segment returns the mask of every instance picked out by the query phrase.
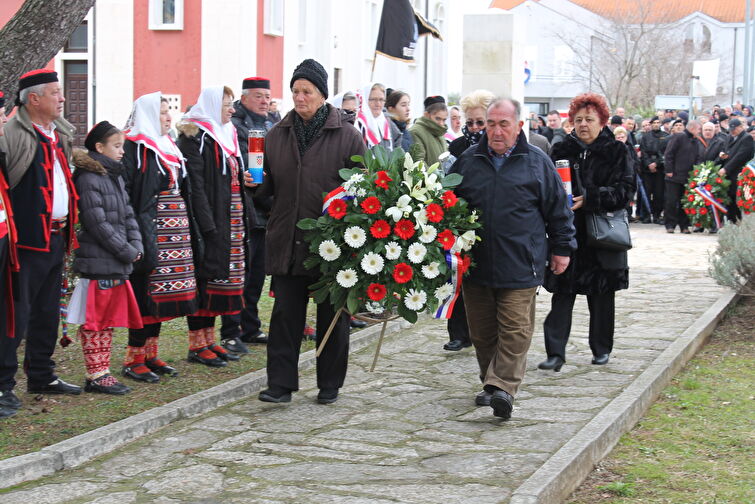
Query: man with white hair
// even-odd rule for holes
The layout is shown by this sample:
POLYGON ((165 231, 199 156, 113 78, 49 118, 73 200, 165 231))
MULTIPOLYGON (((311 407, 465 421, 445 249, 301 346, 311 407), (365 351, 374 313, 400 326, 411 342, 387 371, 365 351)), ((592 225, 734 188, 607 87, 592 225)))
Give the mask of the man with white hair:
POLYGON ((702 127, 702 137, 706 145, 703 157, 703 161, 715 161, 719 159, 719 155, 725 148, 726 143, 725 143, 724 139, 716 135, 716 125, 709 121, 704 123, 702 127))
POLYGON ((17 275, 15 307, 16 337, 0 339, 0 390, 5 401, 12 400, 17 408, 22 405, 13 392, 18 364, 16 351, 22 338, 26 337, 24 368, 28 378, 28 393, 81 394, 81 388, 67 383, 57 377, 54 371, 55 363, 52 359, 58 335, 62 274, 66 253, 77 247, 74 226, 77 221, 76 197, 69 166, 74 127, 62 118, 64 96, 56 72, 42 69, 25 73, 19 81, 18 111, 5 127, 4 150, 6 154, 11 197, 18 234, 18 256, 20 269, 17 275))

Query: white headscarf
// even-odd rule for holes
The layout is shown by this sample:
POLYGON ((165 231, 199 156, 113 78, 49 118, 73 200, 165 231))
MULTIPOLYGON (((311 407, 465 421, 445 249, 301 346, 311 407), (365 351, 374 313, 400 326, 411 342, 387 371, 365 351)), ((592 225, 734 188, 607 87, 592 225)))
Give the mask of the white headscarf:
POLYGON ((379 144, 384 140, 387 139, 389 143, 388 149, 393 149, 392 138, 390 132, 390 125, 384 113, 381 112, 378 117, 375 117, 369 107, 368 99, 374 83, 370 85, 357 92, 356 95, 359 102, 359 107, 357 113, 357 119, 356 126, 360 131, 369 149, 379 144))
MULTIPOLYGON (((131 114, 124 129, 124 133, 127 139, 143 146, 152 151, 158 159, 158 168, 164 173, 159 160, 172 167, 179 167, 185 172, 183 155, 169 134, 161 135, 160 112, 162 95, 160 91, 140 96, 134 103, 131 114)), ((137 161, 137 167, 141 168, 141 157, 137 161)))
MULTIPOLYGON (((192 122, 217 142, 228 156, 241 157, 236 130, 232 121, 222 125, 221 114, 224 92, 224 86, 215 86, 202 89, 196 104, 183 116, 184 120, 192 122)), ((224 174, 225 172, 225 156, 224 158, 224 174)))

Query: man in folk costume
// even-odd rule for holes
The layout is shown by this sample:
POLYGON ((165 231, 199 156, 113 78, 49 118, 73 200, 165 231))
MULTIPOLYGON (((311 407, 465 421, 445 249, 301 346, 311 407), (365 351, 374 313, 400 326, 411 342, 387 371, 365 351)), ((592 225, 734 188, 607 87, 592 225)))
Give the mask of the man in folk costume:
POLYGON ((0 338, 0 389, 8 396, 15 397, 12 391, 16 383, 14 377, 18 367, 16 350, 22 338, 26 337, 24 368, 28 378, 28 393, 81 394, 81 388, 67 383, 56 376, 52 358, 58 334, 62 275, 66 253, 77 247, 74 229, 77 214, 76 195, 69 167, 74 127, 62 118, 64 97, 56 72, 42 69, 25 73, 19 80, 18 112, 6 125, 4 138, 11 197, 18 234, 18 254, 20 269, 17 275, 15 310, 16 321, 15 338, 0 338))
MULTIPOLYGON (((12 272, 18 271, 18 261, 16 245, 17 238, 10 198, 5 155, 4 151, 0 150, 0 306, 0 340, 15 337, 14 326, 14 313, 12 283, 12 272)), ((0 388, 0 418, 10 417, 16 413, 19 403, 15 395, 0 388)), ((5 113, 5 97, 0 91, 0 138, 4 133, 4 126, 7 121, 5 113)))
MULTIPOLYGON (((245 305, 240 314, 222 316, 221 337, 223 347, 231 352, 243 354, 248 353, 245 343, 267 343, 267 335, 261 331, 261 323, 257 307, 262 291, 265 279, 265 267, 264 258, 266 225, 272 204, 272 197, 251 202, 251 197, 247 206, 247 219, 249 226, 247 237, 247 258, 244 294, 245 305)), ((248 155, 248 133, 255 130, 263 132, 263 137, 275 125, 268 116, 269 106, 271 99, 270 80, 262 77, 249 77, 242 82, 242 94, 239 101, 233 104, 235 111, 230 120, 235 127, 241 156, 245 166, 249 166, 248 155)))

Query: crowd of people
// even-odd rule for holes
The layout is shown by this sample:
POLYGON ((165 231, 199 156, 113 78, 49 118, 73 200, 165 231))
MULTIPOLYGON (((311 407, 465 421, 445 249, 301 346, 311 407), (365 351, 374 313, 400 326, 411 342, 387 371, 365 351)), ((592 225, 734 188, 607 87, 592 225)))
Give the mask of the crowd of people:
MULTIPOLYGON (((613 347, 615 291, 628 288, 627 254, 587 244, 586 216, 636 206, 636 219, 689 233, 689 226, 679 204, 688 173, 701 160, 715 161, 731 180, 753 156, 754 120, 751 107, 716 108, 691 121, 685 111, 661 111, 653 118, 631 117, 618 107, 612 117, 603 97, 591 93, 576 96, 564 120, 557 110, 531 120, 525 129, 520 102, 478 89, 450 108, 441 95, 423 98, 421 116, 412 122, 411 96, 377 83, 329 99, 327 72, 318 62, 307 58, 295 70, 289 83, 295 108, 282 116, 271 107, 270 80, 262 77, 245 78, 238 101, 228 86, 207 87, 173 129, 167 101, 159 91, 138 97, 123 129, 101 120, 87 133, 83 149, 73 149, 73 127, 62 117, 64 97, 56 72, 40 69, 20 76, 16 112, 8 122, 0 102, 0 291, 5 302, 0 308, 0 417, 11 417, 22 405, 15 391, 19 342, 26 337, 23 367, 29 393, 80 394, 83 389, 56 376, 53 357, 58 335, 61 283, 66 255, 73 254, 77 282, 68 307, 67 320, 79 326, 77 336, 84 354, 87 392, 121 395, 132 390, 110 371, 114 327, 128 328, 128 342, 120 375, 136 382, 153 383, 178 371, 159 357, 161 323, 186 317, 188 361, 220 368, 248 353, 247 343, 266 343, 268 387, 258 395, 263 402, 289 402, 299 387, 298 360, 305 325, 310 286, 318 280, 303 264, 310 252, 297 221, 322 214, 322 196, 341 184, 339 169, 357 166, 351 157, 374 147, 401 148, 417 159, 464 176, 456 192, 482 213, 481 240, 472 251, 476 266, 463 284, 463 292, 448 323, 448 352, 474 346, 483 387, 474 402, 492 408, 494 416, 509 418, 523 376, 534 327, 535 292, 542 285, 553 294, 551 310, 544 323, 547 358, 538 367, 558 371, 563 366, 576 294, 586 295, 590 312, 589 340, 595 366, 607 364, 613 347), (264 181, 255 180, 248 169, 255 161, 247 154, 250 131, 264 138, 264 181), (264 334, 257 306, 268 274, 275 297, 268 334, 264 334), (553 161, 567 161, 579 183, 569 200, 553 161), (216 317, 221 317, 220 342, 215 331, 216 317)), ((317 361, 318 403, 335 403, 346 376, 351 316, 343 311, 317 361)), ((327 300, 317 305, 317 343, 336 314, 327 300)), ((735 203, 728 218, 737 219, 735 203)))

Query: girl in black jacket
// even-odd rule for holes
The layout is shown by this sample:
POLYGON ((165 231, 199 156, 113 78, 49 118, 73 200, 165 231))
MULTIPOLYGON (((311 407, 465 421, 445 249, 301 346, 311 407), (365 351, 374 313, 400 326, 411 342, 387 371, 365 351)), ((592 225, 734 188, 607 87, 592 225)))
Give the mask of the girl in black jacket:
POLYGON ((75 252, 74 269, 80 276, 69 306, 68 322, 80 324, 78 332, 84 354, 86 369, 85 391, 121 395, 131 391, 109 373, 113 327, 142 328, 142 321, 135 296, 128 278, 134 263, 142 257, 143 251, 141 237, 121 176, 124 168, 121 162, 124 138, 122 132, 105 120, 93 127, 84 141, 88 151, 76 150, 73 157, 76 168, 73 178, 79 197, 79 216, 81 227, 78 233, 79 248, 75 252))

